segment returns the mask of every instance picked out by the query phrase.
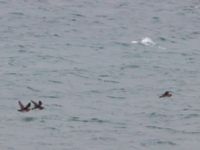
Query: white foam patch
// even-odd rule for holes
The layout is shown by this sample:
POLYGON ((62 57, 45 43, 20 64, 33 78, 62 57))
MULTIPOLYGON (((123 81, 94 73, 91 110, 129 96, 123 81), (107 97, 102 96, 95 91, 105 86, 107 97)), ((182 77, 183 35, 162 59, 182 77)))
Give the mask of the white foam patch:
POLYGON ((153 46, 157 44, 152 40, 152 39, 148 37, 145 37, 141 39, 140 43, 147 46, 153 46))
POLYGON ((130 42, 133 44, 141 44, 147 46, 153 46, 157 44, 152 40, 152 39, 148 37, 145 37, 141 39, 137 41, 138 40, 134 40, 130 42))
POLYGON ((131 41, 132 44, 138 44, 140 42, 136 41, 131 41))

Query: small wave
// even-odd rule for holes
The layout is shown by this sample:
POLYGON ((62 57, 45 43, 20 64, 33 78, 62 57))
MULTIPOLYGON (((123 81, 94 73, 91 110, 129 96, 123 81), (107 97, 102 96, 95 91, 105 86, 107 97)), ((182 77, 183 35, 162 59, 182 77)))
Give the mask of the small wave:
POLYGON ((148 140, 147 142, 143 142, 142 144, 143 146, 156 145, 168 145, 173 146, 178 145, 176 143, 171 141, 165 140, 155 139, 151 139, 153 140, 148 140))
POLYGON ((88 121, 92 122, 103 123, 107 122, 109 121, 99 119, 97 118, 92 118, 88 121))
POLYGON ((51 95, 47 96, 42 96, 40 97, 45 98, 56 99, 60 97, 55 95, 54 95, 51 95))
POLYGON ((62 105, 58 104, 52 104, 52 106, 57 107, 62 107, 62 105))
POLYGON ((141 67, 138 65, 124 65, 119 69, 123 70, 128 69, 133 69, 141 67))
POLYGON ((154 126, 148 125, 150 126, 145 126, 148 128, 161 130, 165 130, 173 133, 177 133, 190 134, 200 134, 200 131, 192 131, 180 130, 169 128, 164 127, 154 126))
POLYGON ((23 16, 25 14, 21 12, 11 12, 10 14, 14 15, 23 16))
POLYGON ((104 79, 98 78, 99 81, 102 81, 106 83, 113 83, 117 84, 121 82, 113 80, 108 79, 104 79))
MULTIPOLYGON (((121 42, 115 42, 115 44, 122 46, 129 47, 131 45, 129 43, 121 42)), ((132 43, 132 42, 131 41, 131 43, 132 43)))
POLYGON ((104 82, 111 83, 120 83, 120 82, 112 80, 103 80, 104 82))
POLYGON ((81 117, 72 117, 68 120, 70 121, 74 121, 86 123, 108 123, 109 121, 96 118, 84 119, 79 118, 81 117))
POLYGON ((14 76, 18 74, 14 72, 9 72, 11 73, 5 73, 8 75, 14 75, 14 76))
POLYGON ((112 137, 114 138, 110 137, 93 137, 92 140, 97 141, 107 141, 105 142, 112 141, 116 141, 116 138, 112 137))
POLYGON ((28 51, 21 49, 17 51, 20 53, 26 53, 28 51))
POLYGON ((72 16, 79 17, 85 17, 85 16, 79 13, 75 13, 71 15, 74 15, 72 16))
POLYGON ((44 128, 46 129, 54 131, 59 129, 55 127, 54 127, 48 127, 44 128))
POLYGON ((102 93, 101 91, 97 90, 90 90, 91 93, 99 94, 102 93))
POLYGON ((61 81, 53 80, 48 80, 49 82, 58 84, 62 84, 62 82, 61 81))
POLYGON ((108 98, 115 99, 126 99, 126 97, 118 96, 107 96, 108 98))
POLYGON ((166 41, 168 40, 164 37, 159 37, 160 41, 166 41))
POLYGON ((145 126, 148 128, 162 130, 167 130, 172 132, 176 132, 177 130, 170 128, 161 127, 157 126, 149 125, 150 126, 145 126))
POLYGON ((200 116, 200 115, 195 113, 190 114, 184 115, 183 116, 184 119, 199 118, 200 116))
POLYGON ((163 144, 172 145, 176 145, 176 143, 169 141, 163 141, 159 140, 158 142, 157 140, 157 144, 163 144))
POLYGON ((40 90, 33 88, 29 86, 27 86, 27 90, 28 89, 34 92, 40 92, 40 90))
POLYGON ((84 79, 89 79, 89 76, 85 75, 81 75, 80 73, 71 72, 68 74, 73 75, 77 77, 86 78, 84 79))
POLYGON ((105 74, 101 74, 103 75, 99 75, 99 77, 109 77, 109 75, 105 74))
POLYGON ((167 115, 154 112, 153 112, 149 114, 149 117, 167 117, 167 115))

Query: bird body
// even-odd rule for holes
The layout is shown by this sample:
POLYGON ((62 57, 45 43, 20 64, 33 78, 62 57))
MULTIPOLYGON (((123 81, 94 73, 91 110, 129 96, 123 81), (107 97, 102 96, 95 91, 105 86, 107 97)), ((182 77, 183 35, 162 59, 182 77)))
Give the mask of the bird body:
POLYGON ((18 101, 18 103, 20 107, 21 108, 17 110, 21 112, 26 112, 30 111, 31 103, 30 102, 25 106, 20 102, 22 101, 18 101))
POLYGON ((38 103, 32 100, 30 101, 34 104, 34 108, 33 106, 32 110, 36 109, 40 109, 41 110, 45 108, 42 106, 42 102, 40 101, 38 101, 38 103))
POLYGON ((173 95, 169 92, 171 91, 167 91, 161 95, 160 98, 169 97, 171 97, 173 95))

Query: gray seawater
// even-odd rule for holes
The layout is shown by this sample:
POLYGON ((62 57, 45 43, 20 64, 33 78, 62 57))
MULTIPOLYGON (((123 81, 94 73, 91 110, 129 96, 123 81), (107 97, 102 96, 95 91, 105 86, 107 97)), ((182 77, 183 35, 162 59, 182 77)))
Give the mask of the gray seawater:
POLYGON ((0 150, 7 150, 123 150, 189 150, 198 150, 200 146, 200 21, 200 0, 183 0, 179 1, 169 0, 76 0, 0 0, 0 7, 0 130, 0 150), (46 110, 40 111, 35 110, 27 113, 21 113, 17 111, 18 107, 17 101, 20 100, 24 103, 28 103, 31 99, 43 101, 46 110), (173 97, 160 99, 159 95, 168 90, 173 91, 173 97))

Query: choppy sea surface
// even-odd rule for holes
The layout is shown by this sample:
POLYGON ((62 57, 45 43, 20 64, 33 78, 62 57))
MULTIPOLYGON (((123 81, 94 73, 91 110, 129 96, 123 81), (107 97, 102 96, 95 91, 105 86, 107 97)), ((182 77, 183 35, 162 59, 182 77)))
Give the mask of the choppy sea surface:
POLYGON ((141 150, 199 150, 200 144, 200 23, 200 0, 194 0, 112 0, 0 0, 0 150, 7 150, 141 150), (45 110, 35 110, 25 113, 18 112, 18 100, 25 104, 33 100, 41 100, 44 104, 45 110), (173 96, 169 98, 158 98, 166 90, 172 91, 173 96))

